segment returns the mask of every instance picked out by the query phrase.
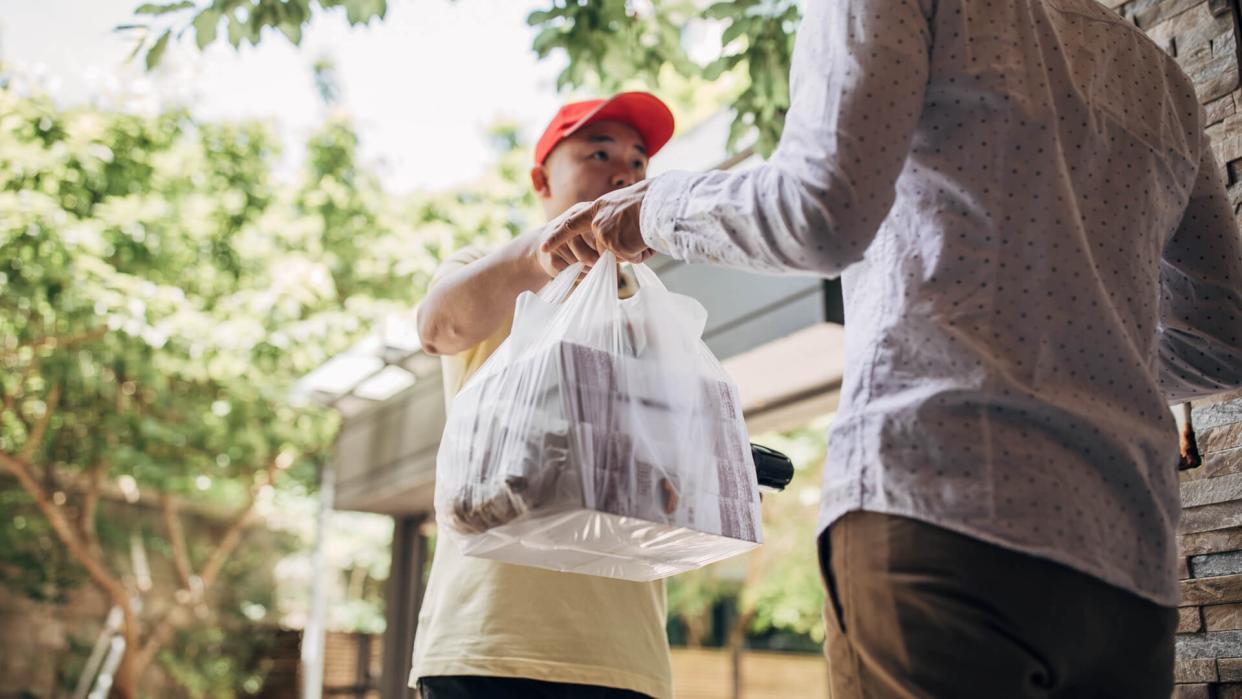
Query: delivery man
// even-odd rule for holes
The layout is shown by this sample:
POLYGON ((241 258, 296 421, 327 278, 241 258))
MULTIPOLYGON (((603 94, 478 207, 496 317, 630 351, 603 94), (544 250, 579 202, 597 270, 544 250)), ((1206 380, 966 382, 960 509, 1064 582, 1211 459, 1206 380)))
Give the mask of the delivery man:
MULTIPOLYGON (((666 603, 664 581, 641 583, 513 565, 463 555, 450 538, 440 537, 418 623, 410 681, 426 699, 557 697, 613 699, 647 697, 672 698, 670 659, 665 627, 666 603)), ((524 291, 537 291, 578 257, 590 263, 599 259, 583 240, 573 240, 557 254, 541 253, 541 245, 578 206, 644 179, 648 161, 670 138, 674 129, 673 115, 659 99, 647 93, 627 92, 608 99, 567 104, 556 114, 536 146, 530 180, 549 222, 488 253, 473 247, 460 250, 443 263, 416 315, 424 351, 441 356, 447 402, 509 335, 516 298, 524 291)), ((621 276, 621 295, 633 294, 633 282, 621 276)))

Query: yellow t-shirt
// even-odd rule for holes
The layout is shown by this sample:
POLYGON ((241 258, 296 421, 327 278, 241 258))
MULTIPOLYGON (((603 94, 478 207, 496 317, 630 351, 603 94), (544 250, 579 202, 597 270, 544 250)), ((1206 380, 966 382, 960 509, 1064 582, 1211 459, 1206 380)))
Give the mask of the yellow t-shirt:
MULTIPOLYGON (((410 681, 412 687, 420 676, 469 675, 512 677, 622 688, 662 699, 672 698, 671 662, 665 629, 666 595, 663 581, 641 583, 507 564, 463 555, 448 537, 439 538, 418 622, 410 681)), ((441 358, 447 402, 510 334, 511 316, 490 338, 462 352, 441 358)), ((468 247, 451 256, 438 271, 435 280, 485 256, 485 251, 468 247)))

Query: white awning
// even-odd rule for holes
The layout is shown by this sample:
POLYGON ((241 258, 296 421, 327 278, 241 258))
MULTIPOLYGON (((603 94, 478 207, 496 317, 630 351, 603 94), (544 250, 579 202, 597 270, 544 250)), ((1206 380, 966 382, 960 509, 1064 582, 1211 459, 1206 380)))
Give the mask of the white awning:
POLYGON ((395 314, 388 317, 369 335, 348 350, 333 357, 297 382, 291 392, 295 401, 313 401, 336 409, 348 418, 391 399, 414 385, 419 378, 439 370, 439 359, 423 352, 412 314, 395 314))

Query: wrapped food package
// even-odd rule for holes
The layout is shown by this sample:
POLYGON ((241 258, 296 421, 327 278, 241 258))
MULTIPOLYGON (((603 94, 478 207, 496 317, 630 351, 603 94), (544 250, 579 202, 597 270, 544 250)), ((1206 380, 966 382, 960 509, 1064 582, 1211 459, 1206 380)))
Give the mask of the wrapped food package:
MULTIPOLYGON (((621 306, 616 316, 593 314, 589 320, 592 332, 571 332, 587 320, 542 335, 521 347, 511 347, 469 381, 453 401, 438 458, 436 501, 438 517, 466 554, 510 563, 631 580, 653 580, 706 565, 753 548, 762 541, 757 481, 737 390, 701 342, 694 322, 678 325, 674 297, 648 275, 638 277, 651 292, 643 302, 621 306), (693 336, 668 342, 675 329, 693 336)), ((551 306, 514 322, 553 318, 565 308, 551 306)))

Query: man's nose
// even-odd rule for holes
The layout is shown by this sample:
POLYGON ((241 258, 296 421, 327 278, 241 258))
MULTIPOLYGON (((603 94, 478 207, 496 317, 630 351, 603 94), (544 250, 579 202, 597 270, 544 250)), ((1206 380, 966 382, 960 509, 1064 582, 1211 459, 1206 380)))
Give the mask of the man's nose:
POLYGON ((611 178, 611 184, 616 189, 627 187, 635 183, 636 179, 635 173, 625 168, 614 173, 611 178))

